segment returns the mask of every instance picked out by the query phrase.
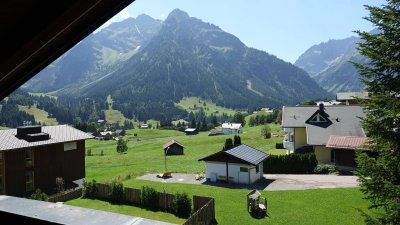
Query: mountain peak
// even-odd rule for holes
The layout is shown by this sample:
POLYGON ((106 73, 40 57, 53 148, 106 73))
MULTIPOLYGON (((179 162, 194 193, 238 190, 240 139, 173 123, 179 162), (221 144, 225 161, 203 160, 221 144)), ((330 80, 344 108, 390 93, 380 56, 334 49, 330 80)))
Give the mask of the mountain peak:
POLYGON ((185 12, 177 8, 172 11, 171 12, 168 16, 166 20, 170 20, 172 19, 177 20, 179 21, 183 19, 187 19, 190 18, 188 14, 188 13, 185 12))
POLYGON ((136 21, 139 22, 150 22, 155 20, 155 19, 146 14, 140 14, 140 15, 136 17, 136 21))

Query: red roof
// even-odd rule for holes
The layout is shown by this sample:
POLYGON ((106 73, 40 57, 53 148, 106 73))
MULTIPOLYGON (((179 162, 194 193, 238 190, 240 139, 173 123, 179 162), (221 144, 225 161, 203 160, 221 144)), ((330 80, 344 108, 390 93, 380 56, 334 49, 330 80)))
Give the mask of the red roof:
POLYGON ((163 145, 164 150, 165 149, 173 144, 177 144, 184 148, 185 146, 182 144, 174 140, 172 140, 163 145))
POLYGON ((334 148, 351 149, 367 149, 367 147, 363 145, 368 144, 367 142, 368 138, 367 137, 353 136, 342 136, 330 135, 330 137, 328 143, 327 142, 326 147, 334 148))

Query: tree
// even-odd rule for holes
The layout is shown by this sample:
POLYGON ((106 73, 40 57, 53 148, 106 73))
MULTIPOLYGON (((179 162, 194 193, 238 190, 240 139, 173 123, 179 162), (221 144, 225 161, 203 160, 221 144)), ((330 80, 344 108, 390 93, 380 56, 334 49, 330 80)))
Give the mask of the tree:
POLYGON ((224 145, 223 150, 225 151, 230 149, 234 147, 232 138, 227 138, 224 145))
POLYGON ((118 140, 116 149, 118 153, 123 153, 127 151, 128 149, 126 142, 121 138, 119 139, 118 140))
POLYGON ((357 31, 363 41, 359 43, 358 47, 359 53, 369 59, 365 64, 353 63, 357 68, 369 94, 369 100, 362 100, 365 110, 366 116, 362 120, 362 124, 369 138, 369 147, 373 154, 360 153, 357 158, 358 166, 357 174, 361 184, 361 190, 367 195, 367 199, 371 202, 370 208, 377 208, 383 210, 383 213, 376 215, 375 218, 365 214, 367 224, 400 224, 400 107, 400 100, 399 96, 400 92, 400 53, 400 2, 397 0, 387 0, 387 4, 380 7, 370 6, 365 6, 369 11, 369 15, 365 19, 371 22, 378 28, 377 32, 372 33, 357 31))
POLYGON ((245 120, 245 116, 240 112, 236 112, 232 118, 231 121, 233 123, 241 123, 244 128, 246 122, 245 120))
POLYGON ((261 136, 265 138, 265 139, 270 138, 271 138, 271 129, 268 125, 264 125, 263 127, 262 125, 261 132, 261 136))
POLYGON ((234 137, 234 141, 233 145, 236 146, 242 145, 241 144, 241 139, 239 135, 235 135, 234 137))

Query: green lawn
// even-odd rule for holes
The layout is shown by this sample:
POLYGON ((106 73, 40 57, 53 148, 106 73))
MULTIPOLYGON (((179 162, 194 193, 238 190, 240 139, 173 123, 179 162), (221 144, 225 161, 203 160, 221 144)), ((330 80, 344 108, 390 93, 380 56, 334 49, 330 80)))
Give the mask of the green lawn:
POLYGON ((58 121, 54 118, 49 118, 48 116, 48 112, 47 112, 36 107, 36 105, 31 106, 30 108, 27 106, 18 105, 19 110, 27 113, 34 116, 36 122, 40 122, 41 124, 52 125, 57 125, 58 123, 58 121))
MULTIPOLYGON (((181 132, 170 130, 144 129, 127 130, 128 150, 126 154, 117 154, 115 141, 108 141, 90 140, 86 142, 86 149, 91 148, 93 156, 86 156, 86 176, 88 180, 95 179, 99 182, 106 182, 116 179, 123 181, 125 187, 140 188, 144 185, 150 186, 161 192, 164 186, 168 193, 185 192, 191 195, 198 195, 214 197, 216 201, 216 217, 219 224, 363 224, 363 218, 357 209, 367 210, 368 202, 363 199, 363 195, 358 188, 306 190, 302 191, 262 191, 263 196, 267 197, 269 217, 259 220, 252 218, 246 210, 246 194, 250 191, 245 189, 233 189, 204 185, 179 184, 155 182, 134 179, 137 176, 148 173, 164 172, 164 158, 162 145, 171 139, 175 139, 185 145, 185 155, 167 157, 168 170, 181 173, 196 173, 205 170, 205 163, 197 160, 220 150, 226 138, 234 136, 232 135, 208 136, 208 131, 192 136, 186 136, 181 132), (104 152, 104 156, 99 155, 102 149, 104 152)), ((154 212, 132 206, 115 205, 99 200, 77 199, 67 202, 67 204, 98 209, 175 223, 182 223, 183 219, 161 212, 154 212)), ((242 142, 271 154, 285 154, 284 150, 275 149, 275 142, 282 142, 282 137, 274 137, 270 139, 261 139, 260 134, 261 126, 244 128, 244 133, 240 135, 242 142)), ((271 125, 274 134, 279 130, 279 125, 271 125)))
POLYGON ((210 115, 212 113, 215 115, 222 115, 222 113, 229 114, 227 115, 232 115, 236 113, 237 111, 235 110, 219 106, 212 102, 213 101, 205 100, 195 97, 185 97, 179 102, 174 104, 177 106, 189 112, 196 112, 200 111, 200 108, 204 108, 203 109, 206 114, 206 115, 210 115))

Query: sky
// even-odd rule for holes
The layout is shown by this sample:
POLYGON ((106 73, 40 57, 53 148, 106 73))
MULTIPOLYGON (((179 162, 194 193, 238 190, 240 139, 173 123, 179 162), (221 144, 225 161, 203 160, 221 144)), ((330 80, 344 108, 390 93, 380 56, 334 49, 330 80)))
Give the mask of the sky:
POLYGON ((386 2, 382 0, 259 0, 137 0, 106 23, 103 27, 113 22, 120 21, 129 17, 136 17, 141 14, 146 14, 156 19, 164 20, 173 9, 178 8, 186 12, 191 16, 218 26, 223 30, 236 36, 246 45, 272 54, 288 62, 294 63, 299 56, 312 46, 333 39, 341 39, 356 35, 354 30, 371 31, 373 27, 371 23, 362 18, 369 14, 363 5, 371 5, 380 6, 386 2))

